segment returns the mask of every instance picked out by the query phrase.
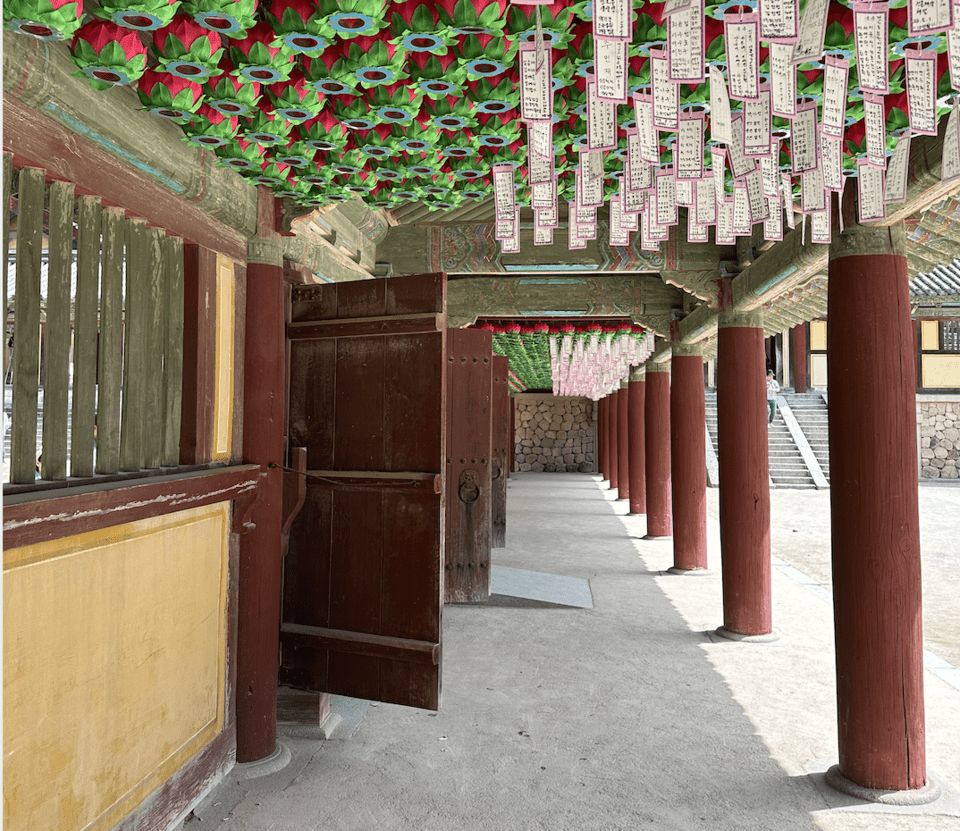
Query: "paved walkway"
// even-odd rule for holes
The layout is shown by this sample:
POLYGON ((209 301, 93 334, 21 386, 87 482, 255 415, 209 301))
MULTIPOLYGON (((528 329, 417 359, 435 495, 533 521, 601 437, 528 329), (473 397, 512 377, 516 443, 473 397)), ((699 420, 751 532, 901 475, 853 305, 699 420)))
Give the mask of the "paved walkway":
MULTIPOLYGON (((588 580, 593 609, 503 595, 484 607, 448 606, 444 613, 444 699, 439 714, 342 698, 333 702, 345 719, 330 742, 284 737, 294 759, 283 772, 240 784, 233 775, 185 822, 186 831, 227 831, 523 829, 705 829, 775 831, 790 829, 960 829, 960 690, 929 670, 926 675, 927 766, 946 793, 933 809, 877 809, 827 789, 821 773, 837 760, 832 617, 823 592, 797 578, 798 570, 823 578, 830 545, 821 525, 829 494, 776 491, 773 496, 774 555, 784 564, 773 571, 774 624, 782 639, 766 646, 718 640, 711 632, 723 621, 719 576, 675 577, 663 573, 672 563, 671 543, 641 541, 646 525, 591 474, 521 474, 509 480, 507 548, 493 552, 495 565, 588 580)), ((939 490, 928 499, 921 489, 924 541, 935 538, 947 547, 926 559, 925 590, 939 582, 956 596, 960 491, 939 490)), ((955 605, 931 603, 924 609, 940 644, 957 647, 955 605)), ((551 580, 515 579, 504 570, 503 590, 523 594, 550 590, 551 580)), ((715 490, 710 492, 710 568, 720 568, 715 490)), ((583 597, 575 591, 556 598, 583 597)))

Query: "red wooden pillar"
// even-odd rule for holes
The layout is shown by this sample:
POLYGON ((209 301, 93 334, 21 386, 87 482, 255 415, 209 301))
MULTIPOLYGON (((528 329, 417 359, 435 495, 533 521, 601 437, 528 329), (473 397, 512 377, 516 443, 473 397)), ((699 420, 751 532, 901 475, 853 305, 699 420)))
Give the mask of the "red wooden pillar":
POLYGON ((795 393, 805 393, 807 389, 807 341, 806 324, 802 323, 791 328, 791 341, 790 346, 791 352, 793 385, 795 393))
POLYGON ((618 430, 619 400, 619 390, 615 390, 609 397, 610 404, 608 414, 607 440, 608 450, 608 466, 610 489, 618 489, 619 463, 618 430))
POLYGON ((724 624, 718 633, 736 638, 766 636, 772 634, 771 590, 770 507, 764 340, 761 313, 720 312, 718 344, 718 460, 720 472, 720 522, 724 624))
POLYGON ((510 425, 509 406, 511 402, 508 391, 509 360, 506 356, 492 355, 493 377, 491 408, 492 422, 491 491, 492 548, 505 548, 507 477, 510 436, 510 425))
POLYGON ((672 491, 674 523, 674 563, 672 571, 685 572, 707 569, 707 551, 705 439, 705 409, 702 346, 674 344, 672 350, 672 380, 670 396, 670 414, 672 491))
POLYGON ((516 425, 515 421, 516 407, 514 398, 511 394, 508 401, 509 423, 509 443, 508 447, 509 455, 509 461, 507 471, 507 477, 510 478, 511 472, 515 470, 516 440, 516 425))
POLYGON ((629 380, 623 380, 618 396, 617 444, 618 450, 618 499, 628 499, 630 494, 629 432, 629 380))
POLYGON ((605 396, 598 401, 598 427, 597 425, 598 437, 597 445, 599 464, 599 471, 603 480, 609 480, 609 461, 608 457, 609 447, 607 436, 608 423, 609 397, 605 396))
POLYGON ((631 369, 629 384, 629 438, 630 514, 644 514, 646 509, 645 437, 644 433, 645 415, 645 372, 643 367, 635 367, 631 369))
POLYGON ((283 492, 282 469, 269 467, 270 463, 282 466, 286 420, 285 312, 281 244, 274 225, 274 198, 265 186, 259 186, 258 235, 250 243, 248 253, 246 319, 244 360, 243 461, 261 465, 260 495, 250 518, 255 527, 239 539, 237 696, 237 762, 250 762, 269 757, 276 748, 278 671, 282 560, 281 541, 283 492))
POLYGON ((888 228, 863 227, 851 221, 830 247, 828 315, 829 434, 831 473, 831 517, 836 651, 840 774, 860 786, 877 789, 901 790, 922 788, 926 781, 925 757, 920 558, 916 442, 916 342, 911 324, 905 232, 902 223, 888 228))
POLYGON ((646 510, 647 516, 647 533, 644 539, 669 539, 672 535, 670 436, 670 363, 656 363, 651 361, 646 364, 645 413, 646 510))

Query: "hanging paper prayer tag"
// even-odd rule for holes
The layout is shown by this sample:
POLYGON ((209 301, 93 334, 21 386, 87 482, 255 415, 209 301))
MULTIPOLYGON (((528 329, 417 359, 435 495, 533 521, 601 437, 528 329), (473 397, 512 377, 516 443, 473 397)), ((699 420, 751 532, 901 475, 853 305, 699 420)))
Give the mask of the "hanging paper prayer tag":
POLYGON ((703 162, 705 123, 703 109, 699 111, 688 111, 680 113, 678 136, 676 144, 676 171, 677 179, 687 180, 700 179, 703 174, 703 162))
POLYGON ((888 157, 888 161, 885 180, 884 202, 888 204, 905 202, 907 197, 908 176, 911 136, 909 130, 905 130, 900 135, 896 146, 892 154, 888 157))
POLYGON ((811 226, 811 241, 816 244, 831 244, 831 218, 830 203, 828 199, 824 210, 812 213, 811 226))
POLYGON ((744 102, 743 111, 743 154, 749 157, 768 156, 770 152, 772 125, 771 93, 769 84, 760 84, 757 100, 744 102))
POLYGON ((817 109, 816 102, 806 98, 803 103, 798 104, 797 113, 792 123, 791 136, 791 146, 792 170, 794 175, 813 168, 817 166, 817 138, 816 134, 817 120, 817 109))
POLYGON ((768 241, 778 241, 783 239, 783 208, 780 196, 774 197, 766 197, 768 208, 768 217, 764 223, 764 239, 768 241))
POLYGON ((658 136, 653 123, 653 97, 648 87, 633 95, 637 135, 641 158, 649 164, 658 164, 660 159, 659 143, 658 136))
POLYGON ((869 94, 864 94, 864 120, 867 157, 867 163, 880 168, 886 168, 886 141, 885 118, 884 96, 869 94))
POLYGON ((937 135, 937 105, 936 101, 937 81, 937 54, 933 49, 917 50, 908 48, 905 52, 905 69, 910 129, 913 135, 937 135))
POLYGON ((886 214, 884 199, 884 171, 882 167, 877 167, 862 159, 858 163, 858 215, 860 223, 875 221, 884 218, 886 214))
POLYGON ((907 28, 909 36, 914 36, 941 33, 952 28, 954 20, 953 0, 908 0, 907 28))
POLYGON ((703 226, 714 225, 716 221, 716 212, 717 200, 713 182, 713 173, 707 173, 704 178, 694 183, 694 209, 697 224, 703 226))
POLYGON ((718 67, 710 65, 710 104, 711 136, 714 141, 728 144, 732 143, 732 129, 729 96, 727 85, 722 73, 718 67))
POLYGON ((854 0, 853 4, 857 58, 858 83, 862 91, 885 96, 889 90, 888 65, 889 12, 887 4, 883 2, 871 3, 854 0))
POLYGON ((727 60, 729 88, 730 97, 742 101, 755 101, 759 93, 759 16, 755 13, 741 13, 744 7, 740 6, 738 11, 728 10, 723 18, 727 60))
MULTIPOLYGON (((699 84, 705 80, 705 22, 703 8, 703 0, 692 0, 685 9, 677 10, 669 17, 667 22, 669 65, 669 79, 676 83, 699 84)), ((664 15, 668 14, 665 8, 664 15)))
POLYGON ((798 38, 794 46, 792 60, 793 64, 802 64, 819 60, 823 54, 825 36, 829 6, 829 0, 807 0, 800 21, 798 38))
POLYGON ((597 96, 597 83, 594 76, 589 76, 587 80, 587 145, 590 150, 616 149, 617 141, 616 105, 607 101, 600 100, 597 96))
POLYGON ((656 203, 657 207, 656 218, 657 224, 665 226, 678 224, 678 216, 674 172, 672 168, 667 168, 656 171, 656 203))
POLYGON ((760 0, 759 5, 760 29, 760 40, 775 43, 795 44, 799 36, 799 0, 760 0))
POLYGON ((791 118, 795 115, 796 109, 797 87, 797 69, 793 62, 793 45, 781 43, 771 43, 769 47, 769 58, 771 79, 772 107, 773 114, 780 117, 791 118))
POLYGON ((552 87, 550 49, 547 49, 547 58, 541 68, 537 68, 536 46, 532 43, 521 43, 519 49, 520 97, 521 109, 521 119, 526 120, 537 120, 552 121, 553 113, 553 92, 552 87))
POLYGON ((948 117, 944 138, 942 158, 942 169, 941 180, 945 183, 960 178, 960 96, 955 101, 948 117))
POLYGON ((626 104, 628 95, 627 86, 628 65, 627 60, 629 42, 625 40, 599 37, 594 37, 594 76, 596 80, 596 95, 599 100, 616 104, 626 104))
POLYGON ((849 60, 833 55, 828 55, 825 59, 822 112, 821 122, 823 134, 833 138, 842 139, 844 134, 846 113, 849 66, 849 60))
POLYGON ((653 121, 655 129, 662 132, 673 132, 677 130, 679 106, 679 86, 671 81, 669 75, 669 60, 665 50, 657 48, 650 48, 650 60, 653 95, 653 121))

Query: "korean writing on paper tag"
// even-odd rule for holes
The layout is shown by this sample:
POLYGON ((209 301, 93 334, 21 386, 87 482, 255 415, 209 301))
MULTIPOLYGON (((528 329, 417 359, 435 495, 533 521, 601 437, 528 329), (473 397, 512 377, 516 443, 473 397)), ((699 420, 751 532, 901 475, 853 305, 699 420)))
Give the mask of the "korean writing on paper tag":
POLYGON ((694 208, 697 224, 704 226, 716 224, 716 207, 717 203, 715 190, 712 182, 713 174, 709 172, 703 179, 695 182, 694 199, 695 203, 694 208))
POLYGON ((772 125, 771 92, 768 84, 762 84, 759 89, 757 101, 745 101, 743 108, 743 122, 744 130, 743 149, 744 155, 754 157, 758 156, 767 157, 770 153, 772 125))
POLYGON ((954 21, 954 11, 952 5, 952 0, 908 0, 908 35, 913 36, 940 33, 951 28, 954 21))
POLYGON ((668 18, 669 79, 677 83, 699 84, 705 80, 705 59, 703 0, 693 0, 685 10, 679 10, 668 18))
POLYGON ((909 132, 905 131, 899 138, 896 146, 888 161, 885 182, 884 202, 888 204, 906 202, 907 193, 909 162, 911 137, 909 132))
POLYGON ((937 82, 937 54, 933 49, 921 50, 906 49, 905 54, 905 67, 910 129, 912 134, 921 135, 937 135, 937 106, 936 102, 937 82))
POLYGON ((616 104, 599 100, 596 94, 596 80, 591 76, 587 81, 587 145, 591 150, 610 149, 615 149, 617 144, 616 104))
POLYGON ((552 121, 553 113, 552 67, 548 49, 548 55, 542 67, 538 70, 535 45, 531 43, 521 43, 520 49, 521 117, 524 121, 533 120, 552 121))
POLYGON ((676 174, 678 179, 700 179, 703 174, 704 128, 704 118, 702 113, 681 113, 679 121, 679 128, 677 142, 677 155, 676 174))
POLYGON ((594 0, 593 9, 594 18, 593 27, 594 36, 625 39, 629 40, 631 36, 631 0, 594 0))
POLYGON ((829 5, 829 0, 808 0, 800 19, 799 36, 794 48, 792 61, 795 65, 819 60, 823 53, 825 35, 829 5))
POLYGON ((888 66, 888 8, 885 2, 870 3, 853 0, 858 78, 860 89, 865 92, 884 95, 889 91, 888 66))
POLYGON ((629 43, 625 40, 596 37, 594 41, 594 72, 596 80, 596 95, 599 100, 609 102, 627 104, 627 55, 629 43))
POLYGON ((710 104, 711 134, 714 141, 729 144, 732 140, 732 129, 729 96, 725 79, 718 67, 711 65, 710 70, 710 104))
POLYGON ((744 101, 757 99, 759 88, 759 19, 756 13, 744 14, 729 12, 724 15, 724 26, 728 71, 730 97, 744 101))
POLYGON ((885 169, 886 163, 886 141, 885 118, 884 96, 866 93, 864 97, 864 120, 867 155, 868 164, 885 169))
POLYGON ((769 47, 769 59, 771 71, 772 109, 774 114, 781 117, 791 118, 795 115, 797 94, 796 67, 793 63, 793 45, 781 43, 771 43, 769 47))
POLYGON ((821 122, 824 135, 839 139, 843 138, 845 127, 849 65, 849 61, 844 58, 828 55, 825 60, 822 113, 821 122))
POLYGON ((859 206, 858 210, 860 223, 885 218, 886 212, 884 200, 884 169, 868 164, 865 160, 861 160, 858 165, 858 196, 859 206))
POLYGON ((799 36, 799 5, 798 0, 760 0, 759 5, 760 26, 761 28, 760 37, 762 41, 794 44, 799 36))
POLYGON ((679 105, 679 86, 671 81, 669 75, 669 58, 664 50, 650 48, 650 60, 653 95, 653 125, 659 131, 674 132, 677 128, 679 105))
POLYGON ((793 122, 791 133, 791 151, 794 175, 817 166, 817 113, 816 102, 808 101, 799 106, 793 122))
POLYGON ((674 171, 668 168, 656 171, 656 193, 655 191, 657 209, 656 216, 658 224, 664 226, 677 224, 677 210, 674 171))

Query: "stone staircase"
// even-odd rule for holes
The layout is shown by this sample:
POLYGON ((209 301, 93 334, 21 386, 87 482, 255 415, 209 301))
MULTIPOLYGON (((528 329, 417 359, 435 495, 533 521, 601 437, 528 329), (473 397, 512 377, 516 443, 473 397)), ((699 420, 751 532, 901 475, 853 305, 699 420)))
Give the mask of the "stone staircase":
MULTIPOLYGON (((807 489, 814 489, 816 485, 789 430, 784 421, 779 409, 774 424, 768 426, 769 444, 769 469, 772 486, 780 488, 807 489)), ((717 441, 717 395, 715 390, 706 390, 705 395, 707 431, 716 454, 718 446, 717 441)), ((812 404, 810 408, 812 419, 818 418, 812 404)), ((807 396, 795 396, 802 399, 807 396)))
POLYGON ((796 419, 828 482, 830 477, 829 464, 828 419, 827 405, 821 392, 799 394, 790 392, 782 392, 782 396, 786 401, 796 419))

